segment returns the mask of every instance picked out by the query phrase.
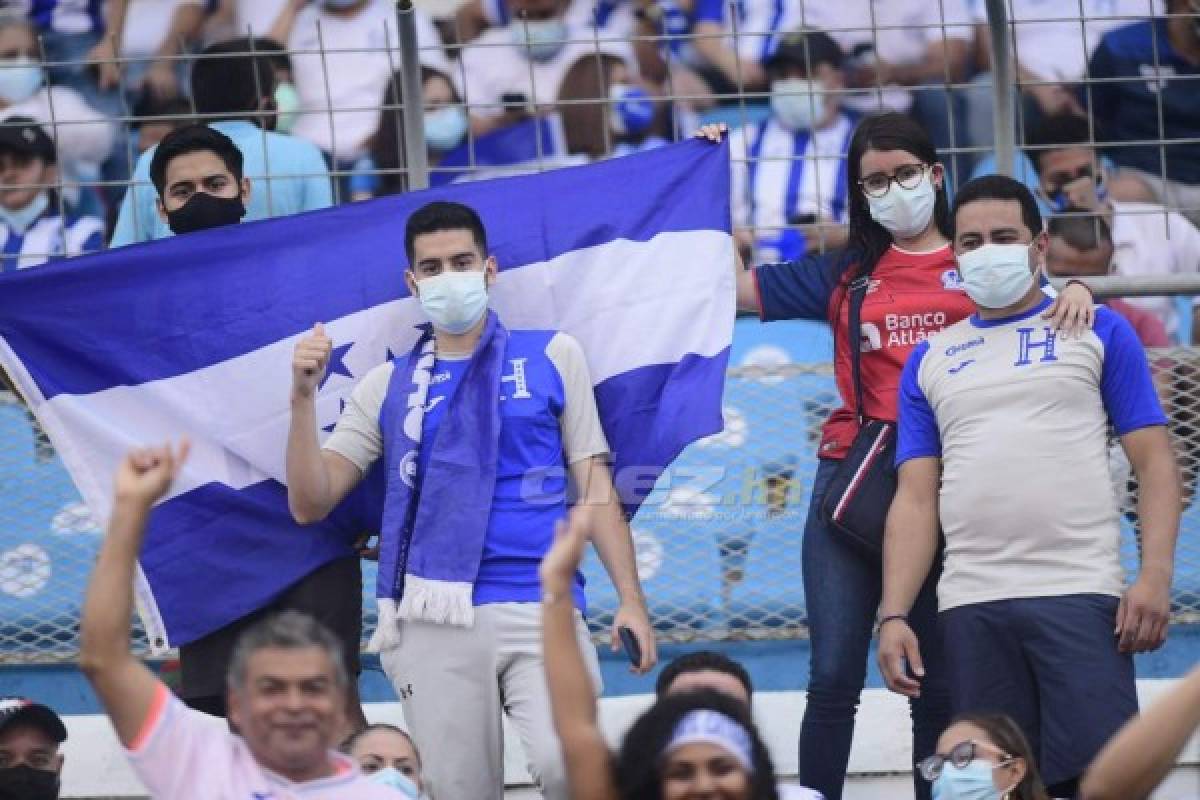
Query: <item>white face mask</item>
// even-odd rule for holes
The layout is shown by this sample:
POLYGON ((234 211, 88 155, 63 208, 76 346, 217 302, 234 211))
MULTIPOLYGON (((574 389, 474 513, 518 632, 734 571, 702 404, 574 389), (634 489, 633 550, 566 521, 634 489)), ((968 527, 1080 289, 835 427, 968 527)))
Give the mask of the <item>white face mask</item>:
POLYGON ((896 183, 891 184, 888 192, 883 197, 867 197, 870 216, 892 234, 894 238, 903 239, 911 238, 925 231, 932 217, 937 193, 932 185, 931 170, 926 170, 917 186, 912 189, 907 189, 896 183))
POLYGON ((782 124, 790 130, 797 131, 813 128, 825 114, 825 98, 817 92, 822 88, 820 83, 806 79, 782 79, 772 82, 770 92, 770 108, 782 124))
POLYGON ((985 244, 977 249, 957 255, 957 262, 965 291, 979 307, 989 309, 1005 308, 1018 302, 1033 286, 1034 280, 1030 265, 1030 244, 985 244))
POLYGON ((461 334, 471 329, 483 316, 487 310, 488 298, 486 283, 486 272, 472 270, 468 271, 450 271, 418 281, 417 286, 419 302, 436 329, 452 334, 461 334))
POLYGON ((565 47, 569 31, 565 22, 560 18, 541 20, 514 20, 510 25, 512 40, 528 57, 537 62, 552 61, 565 47))

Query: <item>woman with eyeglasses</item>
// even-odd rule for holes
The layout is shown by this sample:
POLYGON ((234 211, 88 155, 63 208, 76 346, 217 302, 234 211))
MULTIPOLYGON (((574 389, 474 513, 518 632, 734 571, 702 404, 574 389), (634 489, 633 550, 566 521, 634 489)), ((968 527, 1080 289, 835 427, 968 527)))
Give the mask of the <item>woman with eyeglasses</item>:
MULTIPOLYGON (((865 555, 843 539, 819 512, 828 487, 861 427, 852 372, 852 347, 861 351, 862 418, 896 422, 897 394, 903 365, 918 342, 973 313, 974 305, 964 292, 950 244, 951 221, 944 168, 927 133, 910 118, 897 112, 864 117, 851 137, 847 159, 849 226, 847 247, 836 252, 748 269, 736 263, 737 309, 758 313, 762 321, 802 318, 829 322, 834 333, 834 371, 841 404, 825 422, 802 544, 802 569, 810 638, 810 677, 799 743, 799 783, 821 791, 828 800, 840 800, 882 583, 880 559, 865 555), (867 280, 859 331, 849 332, 849 287, 867 280)), ((932 572, 907 619, 919 638, 924 664, 911 665, 921 683, 920 695, 910 701, 914 733, 913 751, 918 760, 930 754, 949 717, 949 702, 936 630, 936 570, 932 572)), ((1071 284, 1044 313, 1060 331, 1077 332, 1092 324, 1093 300, 1086 286, 1071 284)), ((710 124, 697 135, 720 142, 725 127, 710 124)), ((930 784, 913 775, 918 800, 929 800, 930 784)))
POLYGON ((939 738, 937 752, 919 762, 918 769, 922 778, 932 786, 932 795, 935 800, 1049 800, 1027 740, 1015 722, 1006 715, 968 714, 957 717, 939 738))

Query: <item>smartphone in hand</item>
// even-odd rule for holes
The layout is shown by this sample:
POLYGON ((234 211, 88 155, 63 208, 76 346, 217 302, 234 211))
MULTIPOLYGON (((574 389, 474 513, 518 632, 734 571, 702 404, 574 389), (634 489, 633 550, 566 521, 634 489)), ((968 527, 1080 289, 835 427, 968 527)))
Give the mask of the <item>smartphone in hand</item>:
POLYGON ((618 629, 618 633, 624 650, 632 665, 636 667, 639 666, 642 660, 642 653, 640 644, 636 637, 630 628, 623 626, 618 629))

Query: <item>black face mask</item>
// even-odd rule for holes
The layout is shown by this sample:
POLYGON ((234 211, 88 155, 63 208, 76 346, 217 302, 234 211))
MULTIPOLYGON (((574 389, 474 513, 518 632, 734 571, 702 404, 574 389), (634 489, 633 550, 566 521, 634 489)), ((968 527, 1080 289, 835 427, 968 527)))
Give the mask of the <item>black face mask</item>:
POLYGON ((27 765, 0 769, 0 800, 56 800, 59 796, 59 774, 53 771, 36 769, 27 765))
POLYGON ((184 205, 172 211, 167 211, 168 226, 176 234, 181 234, 238 223, 245 214, 246 210, 240 196, 232 198, 220 198, 206 192, 195 192, 184 205))

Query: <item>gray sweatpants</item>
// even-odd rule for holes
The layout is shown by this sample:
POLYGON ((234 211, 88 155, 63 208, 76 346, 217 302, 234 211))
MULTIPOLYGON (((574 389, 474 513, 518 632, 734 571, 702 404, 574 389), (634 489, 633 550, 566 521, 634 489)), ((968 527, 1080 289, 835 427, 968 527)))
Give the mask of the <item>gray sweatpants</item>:
MULTIPOLYGON (((501 603, 476 606, 474 628, 408 622, 402 623, 398 645, 381 652, 381 663, 402 702, 406 722, 420 752, 429 794, 437 800, 502 800, 504 793, 502 714, 506 712, 521 737, 530 770, 547 800, 568 800, 560 746, 554 733, 543 667, 539 603, 501 603)), ((598 658, 581 615, 576 611, 577 634, 598 693, 600 685, 598 658)))

